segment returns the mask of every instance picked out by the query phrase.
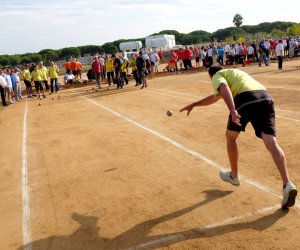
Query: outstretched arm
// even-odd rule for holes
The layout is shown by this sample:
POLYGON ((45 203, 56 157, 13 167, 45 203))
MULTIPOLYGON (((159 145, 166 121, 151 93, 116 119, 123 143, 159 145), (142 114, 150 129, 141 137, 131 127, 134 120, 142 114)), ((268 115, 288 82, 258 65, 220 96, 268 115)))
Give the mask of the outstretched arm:
POLYGON ((186 110, 188 116, 190 112, 191 112, 194 107, 199 106, 206 106, 212 104, 216 102, 220 99, 221 99, 221 96, 217 96, 214 94, 211 95, 206 97, 198 101, 192 103, 182 108, 180 111, 181 112, 186 110))

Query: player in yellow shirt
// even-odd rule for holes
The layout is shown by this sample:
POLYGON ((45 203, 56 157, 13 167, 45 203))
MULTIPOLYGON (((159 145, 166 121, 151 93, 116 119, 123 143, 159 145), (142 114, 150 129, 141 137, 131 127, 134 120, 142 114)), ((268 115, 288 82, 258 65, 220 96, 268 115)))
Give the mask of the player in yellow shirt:
POLYGON ((135 52, 133 55, 132 53, 131 59, 129 61, 129 67, 131 67, 131 70, 133 75, 136 82, 136 85, 134 86, 138 86, 139 85, 139 81, 137 72, 136 61, 137 54, 135 52))
POLYGON ((49 92, 50 87, 49 89, 48 78, 49 77, 47 68, 43 65, 43 61, 41 61, 40 63, 39 61, 38 68, 40 70, 41 74, 41 83, 45 85, 46 90, 48 90, 49 92))
POLYGON ((208 71, 215 93, 200 100, 183 107, 179 112, 186 111, 188 116, 195 106, 204 106, 212 104, 223 98, 230 112, 228 121, 226 134, 228 155, 231 167, 231 171, 221 171, 220 176, 222 180, 236 186, 240 186, 240 180, 238 174, 238 159, 239 151, 237 141, 240 132, 245 130, 246 125, 250 122, 254 128, 256 136, 262 139, 266 147, 270 152, 282 178, 283 186, 283 197, 281 205, 283 210, 295 204, 297 193, 296 186, 291 182, 289 177, 288 172, 285 154, 281 148, 277 143, 276 138, 275 115, 273 100, 265 87, 245 72, 235 69, 225 69, 220 65, 212 65, 208 71))
POLYGON ((50 79, 50 89, 52 94, 54 91, 54 86, 52 85, 55 85, 55 91, 56 93, 59 89, 58 84, 58 77, 59 69, 57 65, 52 61, 51 60, 50 65, 48 68, 48 72, 50 79))
POLYGON ((109 55, 106 55, 105 65, 108 82, 108 86, 109 84, 108 88, 108 90, 110 86, 112 81, 114 85, 115 84, 114 71, 114 62, 109 55))
POLYGON ((22 75, 24 83, 26 87, 26 91, 28 99, 29 98, 31 98, 33 93, 32 89, 31 80, 31 74, 29 70, 29 65, 27 64, 26 63, 22 72, 22 75))
POLYGON ((35 84, 35 88, 39 95, 38 96, 40 99, 41 95, 41 91, 43 95, 43 98, 46 98, 45 92, 42 84, 42 74, 44 74, 40 71, 42 70, 39 70, 37 65, 33 65, 34 68, 32 72, 31 73, 31 79, 34 83, 35 84))
POLYGON ((128 80, 127 76, 127 72, 129 65, 129 61, 127 59, 123 58, 123 64, 121 66, 121 71, 122 85, 124 84, 124 80, 126 85, 127 85, 129 81, 128 80))

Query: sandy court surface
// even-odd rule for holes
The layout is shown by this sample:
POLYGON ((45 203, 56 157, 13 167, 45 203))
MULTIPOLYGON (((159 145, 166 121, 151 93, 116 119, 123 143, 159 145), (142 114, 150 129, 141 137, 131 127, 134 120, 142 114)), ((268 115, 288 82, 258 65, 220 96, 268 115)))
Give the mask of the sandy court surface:
MULTIPOLYGON (((189 117, 177 111, 184 106, 213 92, 207 72, 189 74, 171 75, 150 80, 148 88, 142 90, 134 86, 133 80, 122 90, 104 88, 96 92, 93 85, 60 91, 43 100, 29 99, 10 106, 0 111, 1 136, 0 203, 1 228, 0 233, 0 249, 66 250, 83 249, 286 249, 299 249, 300 225, 300 207, 299 196, 295 207, 287 211, 281 211, 281 179, 271 158, 261 141, 255 137, 251 126, 239 137, 240 153, 240 171, 243 183, 239 188, 220 181, 218 173, 221 168, 229 168, 226 149, 225 133, 228 111, 222 100, 211 106, 194 109, 189 117), (172 117, 165 116, 169 108, 175 112, 172 117)), ((286 153, 291 179, 300 188, 300 131, 300 75, 300 60, 284 62, 284 71, 277 70, 277 64, 259 68, 255 66, 241 68, 263 83, 269 90, 275 100, 277 120, 277 139, 286 153)))

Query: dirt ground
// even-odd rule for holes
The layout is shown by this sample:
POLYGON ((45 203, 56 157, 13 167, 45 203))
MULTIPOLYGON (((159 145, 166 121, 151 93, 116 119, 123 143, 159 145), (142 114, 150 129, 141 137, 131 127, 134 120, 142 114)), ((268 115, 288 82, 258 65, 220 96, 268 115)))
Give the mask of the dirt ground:
MULTIPOLYGON (((150 87, 142 90, 134 85, 133 79, 123 90, 95 90, 93 85, 59 91, 43 100, 28 99, 0 110, 1 137, 0 180, 0 249, 66 250, 119 249, 300 249, 300 203, 298 197, 296 206, 287 211, 280 210, 282 183, 278 172, 262 141, 256 138, 251 126, 239 137, 241 186, 235 187, 220 180, 218 172, 222 168, 229 168, 226 149, 225 132, 228 112, 223 100, 211 106, 194 109, 189 117, 178 111, 184 106, 213 92, 207 71, 190 74, 171 74, 148 81, 150 87), (165 114, 169 108, 175 113, 170 118, 165 114)), ((277 139, 286 154, 291 179, 300 188, 300 67, 300 60, 284 62, 284 70, 279 71, 276 64, 266 67, 249 66, 241 68, 263 83, 274 97, 277 117, 277 139)))

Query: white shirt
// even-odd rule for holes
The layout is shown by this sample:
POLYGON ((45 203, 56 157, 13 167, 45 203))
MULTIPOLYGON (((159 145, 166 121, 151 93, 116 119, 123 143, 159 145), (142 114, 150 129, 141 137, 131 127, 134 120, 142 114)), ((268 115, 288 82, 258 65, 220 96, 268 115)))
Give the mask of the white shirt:
POLYGON ((11 75, 5 75, 5 79, 7 84, 6 83, 6 87, 12 88, 12 82, 10 76, 11 75))
POLYGON ((157 53, 155 52, 154 51, 151 55, 151 59, 153 62, 157 62, 159 59, 159 57, 157 53))
POLYGON ((252 46, 248 46, 247 48, 247 52, 249 56, 250 55, 254 53, 254 48, 252 46))
POLYGON ((150 60, 150 58, 146 53, 142 55, 143 59, 146 60, 150 60))
POLYGON ((208 57, 212 57, 213 49, 211 48, 210 47, 207 51, 207 55, 208 57))
POLYGON ((13 73, 14 78, 16 83, 19 83, 20 81, 20 79, 19 72, 15 72, 17 73, 13 73))
POLYGON ((67 80, 71 80, 75 79, 75 76, 72 74, 65 74, 64 78, 67 80))
POLYGON ((279 43, 276 45, 275 52, 276 56, 283 56, 284 54, 284 48, 282 44, 283 43, 279 43))
POLYGON ((230 50, 230 45, 228 44, 226 44, 224 50, 225 53, 228 53, 230 50))
POLYGON ((0 84, 3 88, 6 87, 7 84, 5 78, 4 77, 0 75, 0 84))
POLYGON ((269 49, 270 45, 271 44, 267 41, 263 41, 265 42, 263 44, 266 49, 269 49))

